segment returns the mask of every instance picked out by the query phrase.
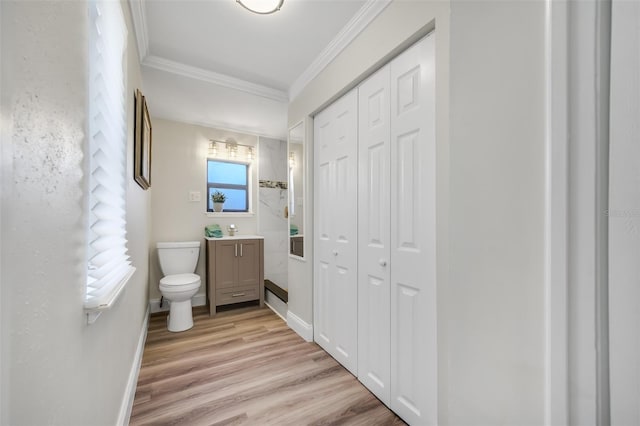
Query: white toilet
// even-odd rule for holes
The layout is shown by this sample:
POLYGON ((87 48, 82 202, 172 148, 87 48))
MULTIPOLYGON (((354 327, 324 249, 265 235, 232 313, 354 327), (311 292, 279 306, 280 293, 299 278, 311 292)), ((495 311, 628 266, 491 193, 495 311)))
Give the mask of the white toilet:
POLYGON ((193 327, 192 307, 191 299, 199 290, 201 283, 200 276, 193 273, 197 265, 200 249, 200 241, 192 241, 190 242, 158 242, 157 246, 159 262, 164 276, 160 281, 159 288, 164 298, 170 302, 170 309, 168 319, 168 330, 172 332, 178 332, 187 330, 193 327))

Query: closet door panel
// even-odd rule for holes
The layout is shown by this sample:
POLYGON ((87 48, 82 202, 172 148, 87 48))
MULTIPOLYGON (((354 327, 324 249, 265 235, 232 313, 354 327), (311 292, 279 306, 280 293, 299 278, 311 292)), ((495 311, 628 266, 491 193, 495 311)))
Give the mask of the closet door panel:
POLYGON ((314 312, 314 333, 315 341, 329 353, 334 355, 333 344, 334 337, 332 321, 335 315, 332 300, 332 287, 334 262, 332 252, 334 234, 331 205, 331 194, 335 187, 333 172, 333 165, 329 158, 328 149, 330 142, 330 120, 319 116, 315 123, 320 125, 316 127, 317 154, 321 159, 316 167, 316 192, 317 200, 314 204, 317 212, 316 219, 315 257, 316 255, 314 294, 315 307, 314 312))
POLYGON ((437 367, 435 237, 435 80, 434 32, 392 61, 391 66, 391 218, 391 346, 391 408, 410 424, 437 424, 437 367))
POLYGON ((316 310, 315 308, 316 317, 314 327, 315 341, 328 352, 332 354, 332 326, 331 322, 333 317, 332 313, 331 294, 330 264, 321 261, 318 266, 317 277, 315 281, 315 299, 316 310))
POLYGON ((356 91, 351 91, 316 116, 314 123, 316 166, 316 241, 314 301, 314 337, 319 344, 355 375, 357 370, 357 188, 357 102, 356 91))
POLYGON ((332 226, 336 232, 333 249, 335 286, 333 303, 339 308, 335 316, 336 324, 335 337, 336 359, 354 374, 357 374, 357 338, 358 334, 357 321, 357 167, 357 91, 353 90, 335 103, 335 136, 333 149, 335 169, 334 174, 336 183, 331 207, 333 216, 332 226))
POLYGON ((394 188, 394 201, 397 214, 395 214, 395 227, 397 231, 397 238, 396 249, 407 255, 407 261, 411 258, 413 254, 418 254, 421 249, 418 234, 422 225, 420 216, 421 212, 420 196, 423 184, 421 177, 422 173, 420 159, 420 135, 418 129, 408 134, 398 136, 395 140, 395 154, 396 178, 394 188))
POLYGON ((332 134, 331 136, 332 124, 331 107, 329 107, 317 115, 314 120, 314 135, 315 157, 319 163, 328 163, 331 159, 331 153, 330 148, 332 144, 332 134))
POLYGON ((334 318, 335 324, 335 352, 332 356, 353 374, 357 376, 357 304, 357 292, 352 290, 357 287, 353 281, 354 272, 337 266, 335 277, 334 297, 333 302, 337 312, 334 318))
POLYGON ((359 171, 358 201, 359 205, 358 230, 358 379, 381 400, 388 405, 390 401, 390 289, 389 285, 390 269, 389 260, 390 242, 389 147, 390 131, 389 66, 385 66, 366 81, 359 88, 359 117, 358 121, 359 171))

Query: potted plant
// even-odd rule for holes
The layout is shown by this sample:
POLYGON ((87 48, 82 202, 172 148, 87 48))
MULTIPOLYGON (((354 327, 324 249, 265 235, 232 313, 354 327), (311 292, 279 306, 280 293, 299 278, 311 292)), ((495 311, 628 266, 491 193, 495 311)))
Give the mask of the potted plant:
POLYGON ((225 194, 221 192, 216 190, 212 195, 211 197, 213 202, 213 208, 214 212, 222 212, 223 210, 223 205, 226 200, 226 196, 225 194))

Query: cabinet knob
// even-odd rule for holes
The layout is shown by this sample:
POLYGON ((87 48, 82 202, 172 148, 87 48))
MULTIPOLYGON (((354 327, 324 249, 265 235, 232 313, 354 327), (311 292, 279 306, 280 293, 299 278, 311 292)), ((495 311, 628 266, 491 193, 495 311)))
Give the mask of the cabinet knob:
POLYGON ((332 253, 334 256, 338 256, 338 252, 337 250, 333 250, 332 253))
POLYGON ((387 265, 387 261, 388 260, 380 258, 382 259, 379 259, 379 265, 383 267, 386 267, 387 265))

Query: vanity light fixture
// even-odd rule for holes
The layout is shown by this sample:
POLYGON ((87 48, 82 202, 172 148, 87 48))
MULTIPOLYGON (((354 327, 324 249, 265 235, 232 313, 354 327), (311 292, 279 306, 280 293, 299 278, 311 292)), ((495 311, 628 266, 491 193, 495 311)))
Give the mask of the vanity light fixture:
POLYGON ((247 162, 251 162, 255 157, 255 148, 250 145, 239 144, 233 138, 229 137, 224 140, 219 140, 209 139, 208 146, 208 157, 219 157, 220 151, 222 149, 222 157, 226 154, 226 158, 235 160, 239 158, 239 161, 246 157, 247 162))
POLYGON ((218 153, 217 142, 210 140, 209 145, 208 151, 208 155, 212 157, 216 157, 218 153))
POLYGON ((275 12, 280 10, 283 4, 284 0, 236 0, 236 2, 246 9, 254 13, 264 15, 271 14, 275 12))
POLYGON ((238 144, 230 138, 227 143, 228 154, 229 158, 235 158, 237 157, 238 149, 238 144))

